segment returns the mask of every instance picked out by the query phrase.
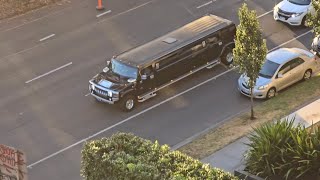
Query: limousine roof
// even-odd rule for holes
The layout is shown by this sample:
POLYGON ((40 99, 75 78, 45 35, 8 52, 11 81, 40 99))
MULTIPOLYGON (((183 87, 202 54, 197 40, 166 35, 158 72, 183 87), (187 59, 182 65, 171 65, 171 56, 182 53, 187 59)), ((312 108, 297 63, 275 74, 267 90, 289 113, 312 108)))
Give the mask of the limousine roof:
POLYGON ((186 45, 187 44, 203 37, 231 24, 233 23, 226 19, 210 14, 202 17, 179 28, 165 35, 155 39, 147 43, 133 48, 126 51, 115 57, 115 59, 119 60, 125 63, 135 66, 142 66, 168 54, 169 53, 186 45))

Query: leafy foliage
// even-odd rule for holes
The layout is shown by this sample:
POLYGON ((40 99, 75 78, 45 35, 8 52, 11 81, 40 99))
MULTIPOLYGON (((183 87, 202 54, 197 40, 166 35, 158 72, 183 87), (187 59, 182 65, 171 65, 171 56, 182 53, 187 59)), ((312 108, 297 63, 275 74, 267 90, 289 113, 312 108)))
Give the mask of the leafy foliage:
POLYGON ((239 66, 240 73, 245 73, 249 79, 248 85, 251 90, 251 118, 253 118, 253 94, 252 92, 259 74, 262 65, 266 58, 267 50, 266 42, 263 38, 258 19, 255 11, 249 10, 245 2, 240 9, 238 13, 240 21, 240 23, 237 27, 235 43, 235 47, 233 50, 234 60, 234 64, 239 66))
POLYGON ((314 32, 316 36, 319 35, 320 35, 320 1, 316 0, 312 0, 312 5, 314 9, 314 13, 309 13, 307 14, 307 18, 306 23, 307 21, 307 26, 312 27, 314 32))
POLYGON ((258 128, 255 128, 253 133, 249 137, 250 143, 248 144, 249 149, 246 155, 246 167, 248 171, 259 176, 271 179, 315 179, 320 168, 320 129, 319 127, 312 130, 309 130, 299 125, 296 128, 293 123, 295 119, 287 120, 283 121, 278 121, 274 123, 268 123, 258 128))
POLYGON ((232 180, 238 179, 230 174, 204 164, 203 163, 177 151, 170 151, 170 148, 166 145, 159 145, 158 142, 152 143, 152 142, 130 134, 124 133, 118 133, 110 137, 92 141, 85 143, 82 152, 82 162, 81 175, 87 180, 102 180, 106 179, 115 180, 156 180, 165 179, 180 180, 193 179, 232 180))

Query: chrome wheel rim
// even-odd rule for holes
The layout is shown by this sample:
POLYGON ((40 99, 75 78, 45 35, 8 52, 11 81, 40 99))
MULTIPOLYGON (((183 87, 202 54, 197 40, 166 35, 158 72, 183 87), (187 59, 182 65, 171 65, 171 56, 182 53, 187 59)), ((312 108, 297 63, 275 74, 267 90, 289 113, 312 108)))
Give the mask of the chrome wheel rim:
POLYGON ((311 76, 311 72, 310 71, 306 71, 304 75, 304 79, 310 79, 311 76))
POLYGON ((226 57, 227 62, 229 63, 233 62, 233 53, 231 52, 229 52, 226 57))
POLYGON ((128 99, 126 102, 126 109, 131 110, 133 108, 134 104, 134 100, 132 99, 128 99))
POLYGON ((275 90, 274 89, 270 89, 268 94, 268 98, 271 98, 275 96, 275 90))

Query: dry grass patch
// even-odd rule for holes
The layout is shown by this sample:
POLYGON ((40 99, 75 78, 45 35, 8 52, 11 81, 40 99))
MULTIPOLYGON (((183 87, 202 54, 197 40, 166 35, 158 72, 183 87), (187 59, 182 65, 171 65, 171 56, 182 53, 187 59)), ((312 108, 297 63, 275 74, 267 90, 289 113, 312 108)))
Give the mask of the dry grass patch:
POLYGON ((0 20, 18 15, 23 14, 29 11, 40 8, 47 5, 55 3, 60 1, 62 0, 0 0, 0 20))
POLYGON ((258 118, 255 120, 250 120, 250 112, 246 112, 239 116, 234 118, 217 128, 210 131, 206 134, 197 138, 192 142, 180 148, 179 151, 187 154, 192 157, 196 158, 201 159, 210 155, 216 151, 231 143, 240 138, 246 135, 252 131, 252 127, 257 127, 264 123, 275 119, 279 119, 293 112, 302 106, 320 96, 320 76, 317 76, 308 81, 302 82, 297 84, 282 92, 274 98, 263 102, 255 107, 255 116, 258 118))

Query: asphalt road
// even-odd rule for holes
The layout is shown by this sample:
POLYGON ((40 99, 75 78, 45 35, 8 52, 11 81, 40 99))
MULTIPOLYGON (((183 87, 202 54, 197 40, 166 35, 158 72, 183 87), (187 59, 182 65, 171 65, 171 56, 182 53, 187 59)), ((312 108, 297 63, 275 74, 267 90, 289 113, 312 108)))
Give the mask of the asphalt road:
MULTIPOLYGON (((224 74, 228 69, 220 65, 210 70, 206 70, 196 74, 163 90, 154 98, 142 104, 132 112, 124 113, 113 107, 95 102, 92 97, 86 96, 89 79, 103 68, 106 59, 125 50, 153 39, 195 19, 209 12, 230 19, 238 24, 237 11, 243 1, 236 0, 220 1, 214 1, 206 6, 202 6, 210 1, 196 0, 177 0, 173 2, 168 0, 155 0, 151 1, 143 0, 119 0, 106 3, 106 9, 112 12, 97 17, 101 12, 95 10, 95 2, 87 0, 74 0, 69 3, 48 8, 0 23, 0 113, 1 117, 0 126, 0 142, 12 146, 22 149, 26 152, 29 168, 29 179, 36 180, 57 180, 64 179, 73 180, 80 179, 81 142, 89 137, 96 138, 108 136, 117 131, 132 132, 142 137, 173 146, 198 133, 225 120, 229 117, 247 109, 249 105, 249 100, 238 93, 236 83, 239 73, 231 71, 224 74), (51 38, 41 41, 40 40, 53 34, 51 38)), ((279 46, 309 48, 312 37, 312 33, 306 33, 309 29, 297 27, 293 28, 273 20, 272 13, 267 13, 273 8, 274 2, 269 1, 256 0, 247 2, 250 8, 257 10, 261 26, 268 45, 269 49, 279 46)))

